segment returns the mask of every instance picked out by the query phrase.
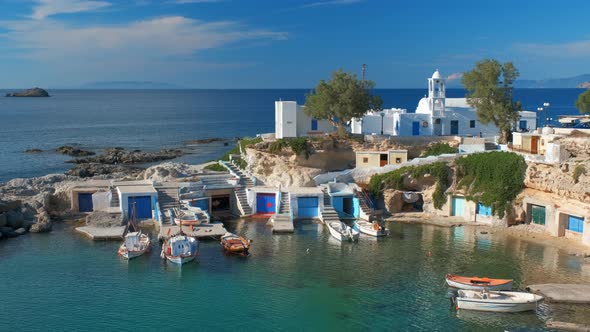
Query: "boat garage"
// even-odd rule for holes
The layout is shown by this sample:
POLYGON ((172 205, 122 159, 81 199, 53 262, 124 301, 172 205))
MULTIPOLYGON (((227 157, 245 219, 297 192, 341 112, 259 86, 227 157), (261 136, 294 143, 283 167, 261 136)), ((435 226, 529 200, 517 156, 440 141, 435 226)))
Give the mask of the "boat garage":
POLYGON ((119 197, 120 207, 122 215, 130 219, 134 205, 135 206, 136 218, 139 219, 157 219, 156 212, 155 212, 157 205, 157 192, 152 184, 142 183, 131 181, 127 183, 120 183, 116 184, 119 197))
POLYGON ((465 204, 465 198, 461 196, 453 196, 452 199, 452 208, 451 215, 454 216, 464 216, 465 204))
POLYGON ((314 187, 302 187, 298 188, 294 188, 289 191, 290 203, 291 208, 294 218, 303 219, 314 219, 320 217, 323 206, 323 201, 324 193, 320 188, 314 187))
POLYGON ((70 194, 72 211, 85 212, 83 213, 92 212, 98 210, 103 210, 106 206, 110 206, 110 198, 106 194, 110 193, 111 182, 107 180, 93 180, 72 188, 70 194), (103 201, 108 198, 108 203, 103 201))

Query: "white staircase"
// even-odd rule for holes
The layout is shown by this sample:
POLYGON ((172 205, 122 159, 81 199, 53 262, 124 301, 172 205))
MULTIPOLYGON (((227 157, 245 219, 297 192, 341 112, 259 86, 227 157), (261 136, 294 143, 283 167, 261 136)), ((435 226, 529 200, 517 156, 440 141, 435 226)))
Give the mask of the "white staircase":
POLYGON ((326 187, 323 187, 322 190, 324 194, 324 206, 323 210, 321 214, 321 219, 325 224, 337 221, 337 223, 341 221, 336 210, 335 210, 331 204, 331 200, 326 187))
POLYGON ((291 211, 290 206, 290 200, 289 193, 287 192, 281 192, 281 198, 280 203, 279 214, 290 214, 291 211))
POLYGON ((164 224, 169 224, 172 222, 168 213, 168 210, 173 208, 178 207, 179 201, 179 186, 163 186, 154 186, 158 193, 158 201, 163 220, 161 222, 164 224))
POLYGON ((249 216, 253 214, 252 208, 251 207, 248 203, 246 190, 244 188, 240 188, 234 192, 236 199, 238 203, 238 209, 240 210, 241 216, 249 216))
POLYGON ((355 191, 354 194, 357 199, 358 197, 360 209, 360 217, 363 219, 367 219, 365 220, 370 221, 373 216, 375 211, 373 207, 373 204, 369 197, 367 193, 358 191, 355 191))

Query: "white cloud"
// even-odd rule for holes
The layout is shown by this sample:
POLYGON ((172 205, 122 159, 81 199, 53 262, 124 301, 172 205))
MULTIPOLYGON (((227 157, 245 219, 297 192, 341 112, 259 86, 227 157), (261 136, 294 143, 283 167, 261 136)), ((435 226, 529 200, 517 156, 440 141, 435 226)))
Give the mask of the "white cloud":
POLYGON ((33 8, 33 12, 31 16, 34 19, 40 20, 50 16, 58 14, 94 11, 112 5, 108 2, 104 1, 68 0, 35 0, 36 5, 33 8))
POLYGON ((0 35, 0 41, 7 39, 6 47, 19 50, 22 56, 38 60, 48 60, 67 61, 67 59, 86 60, 100 60, 111 57, 130 60, 137 58, 154 59, 172 57, 188 57, 202 50, 220 47, 234 42, 260 40, 282 40, 287 38, 287 33, 258 29, 250 29, 236 22, 230 21, 205 22, 180 16, 171 16, 144 20, 120 25, 104 25, 80 27, 72 27, 55 20, 39 20, 0 22, 0 26, 10 31, 0 35))
POLYGON ((581 40, 579 41, 549 44, 539 43, 524 43, 515 45, 516 49, 523 53, 539 56, 562 58, 571 58, 590 57, 590 40, 581 40))
POLYGON ((320 1, 306 4, 301 7, 304 8, 310 8, 317 7, 330 6, 347 5, 361 2, 362 0, 330 0, 328 1, 320 1))

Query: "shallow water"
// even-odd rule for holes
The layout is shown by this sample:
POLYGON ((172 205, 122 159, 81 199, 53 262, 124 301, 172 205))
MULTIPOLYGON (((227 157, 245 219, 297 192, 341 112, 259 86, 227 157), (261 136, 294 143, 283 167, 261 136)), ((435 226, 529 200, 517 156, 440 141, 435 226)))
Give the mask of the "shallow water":
POLYGON ((537 313, 511 314, 490 314, 451 310, 443 276, 446 272, 515 279, 515 288, 542 282, 590 282, 590 268, 579 259, 557 249, 499 235, 483 235, 472 228, 442 228, 434 226, 390 224, 392 235, 381 240, 363 236, 358 244, 339 243, 331 238, 324 226, 309 222, 299 222, 293 235, 273 235, 263 221, 239 220, 226 223, 228 228, 254 240, 250 258, 226 256, 217 242, 201 242, 199 261, 180 268, 163 262, 159 256, 159 244, 146 256, 127 262, 116 256, 118 242, 93 242, 74 233, 71 224, 58 225, 52 233, 28 235, 0 242, 0 294, 4 319, 2 330, 137 330, 187 329, 254 330, 399 330, 418 331, 487 330, 540 328, 549 316, 562 319, 588 320, 588 311, 578 306, 543 305, 537 313))

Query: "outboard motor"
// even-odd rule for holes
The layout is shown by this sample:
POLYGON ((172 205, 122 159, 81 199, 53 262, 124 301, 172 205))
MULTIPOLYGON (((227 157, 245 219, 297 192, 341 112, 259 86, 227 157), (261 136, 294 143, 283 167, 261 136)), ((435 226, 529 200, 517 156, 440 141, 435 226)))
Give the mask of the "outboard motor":
POLYGON ((449 298, 451 306, 451 308, 455 308, 457 303, 456 299, 458 296, 458 290, 449 290, 447 293, 447 297, 449 298))

